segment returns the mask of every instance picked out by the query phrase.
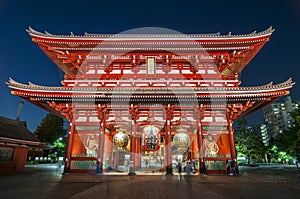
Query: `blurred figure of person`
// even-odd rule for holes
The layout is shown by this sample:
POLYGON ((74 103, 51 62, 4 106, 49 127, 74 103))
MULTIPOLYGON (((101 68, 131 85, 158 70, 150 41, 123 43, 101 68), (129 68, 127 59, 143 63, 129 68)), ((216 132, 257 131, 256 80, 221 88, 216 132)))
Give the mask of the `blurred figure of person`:
POLYGON ((195 161, 193 159, 191 162, 192 169, 192 173, 195 174, 196 172, 195 165, 195 161))
POLYGON ((228 160, 226 160, 226 172, 229 176, 230 172, 230 164, 228 160))
POLYGON ((192 171, 192 167, 190 163, 191 162, 188 162, 185 168, 185 170, 188 176, 189 175, 190 175, 192 171))
POLYGON ((205 162, 203 159, 203 172, 204 176, 207 175, 206 167, 205 162))
POLYGON ((182 172, 182 167, 181 162, 178 162, 177 166, 177 170, 180 175, 182 172))
POLYGON ((230 166, 232 171, 232 175, 235 176, 236 176, 236 164, 235 160, 231 160, 230 162, 230 166))
POLYGON ((189 184, 187 185, 191 185, 191 176, 190 175, 192 171, 192 167, 190 162, 189 161, 185 167, 186 174, 185 178, 187 183, 189 184))
POLYGON ((180 160, 177 165, 178 176, 178 180, 180 183, 181 179, 182 167, 180 160))

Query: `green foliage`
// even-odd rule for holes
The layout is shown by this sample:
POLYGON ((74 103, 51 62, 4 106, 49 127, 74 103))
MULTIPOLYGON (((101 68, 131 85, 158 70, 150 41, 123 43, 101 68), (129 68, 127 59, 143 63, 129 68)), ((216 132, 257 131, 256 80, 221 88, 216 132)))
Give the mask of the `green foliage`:
POLYGON ((299 161, 300 159, 300 109, 295 109, 294 111, 290 113, 290 114, 293 119, 293 123, 292 121, 291 125, 288 130, 280 134, 274 139, 273 144, 277 147, 279 151, 284 152, 288 155, 292 156, 296 156, 299 161))
POLYGON ((300 134, 298 134, 298 137, 296 141, 295 142, 294 150, 295 156, 297 159, 298 160, 300 160, 300 134))
POLYGON ((34 133, 36 134, 41 141, 45 142, 53 147, 50 152, 50 158, 53 160, 57 160, 58 157, 64 157, 65 155, 65 151, 67 140, 66 136, 65 138, 66 133, 66 129, 62 128, 64 127, 64 120, 61 118, 53 114, 48 113, 44 119, 42 120, 40 125, 39 125, 34 133))
POLYGON ((269 149, 269 154, 271 161, 271 162, 280 163, 287 163, 291 158, 292 160, 292 156, 283 151, 280 151, 275 145, 273 146, 269 149))
POLYGON ((261 162, 260 161, 264 158, 267 151, 267 149, 264 145, 262 141, 261 136, 253 133, 248 130, 248 124, 245 118, 240 119, 242 120, 237 121, 237 126, 235 129, 235 141, 237 153, 238 156, 246 156, 248 159, 248 164, 250 163, 250 159, 261 162))
POLYGON ((48 113, 45 118, 41 121, 41 123, 37 128, 34 133, 37 135, 40 140, 47 143, 48 144, 53 145, 55 141, 61 137, 64 137, 66 133, 66 130, 62 127, 64 127, 64 120, 61 118, 53 114, 48 113))
POLYGON ((56 160, 57 159, 57 155, 53 153, 48 156, 52 159, 50 160, 56 160))
POLYGON ((64 157, 65 155, 65 150, 67 143, 67 139, 62 137, 58 139, 53 143, 53 150, 52 148, 51 153, 53 153, 58 157, 64 157))

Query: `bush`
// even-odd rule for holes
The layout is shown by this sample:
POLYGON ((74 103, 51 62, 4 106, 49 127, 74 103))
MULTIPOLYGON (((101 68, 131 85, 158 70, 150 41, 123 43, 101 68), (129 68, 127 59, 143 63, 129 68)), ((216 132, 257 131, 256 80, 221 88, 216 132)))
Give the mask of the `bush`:
POLYGON ((57 155, 55 154, 51 154, 48 156, 52 159, 50 160, 57 160, 57 155))

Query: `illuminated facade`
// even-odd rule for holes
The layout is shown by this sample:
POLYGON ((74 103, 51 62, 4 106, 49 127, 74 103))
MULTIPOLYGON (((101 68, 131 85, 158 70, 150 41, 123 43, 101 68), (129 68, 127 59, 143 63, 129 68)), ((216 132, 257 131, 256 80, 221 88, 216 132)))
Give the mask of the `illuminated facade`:
POLYGON ((68 119, 70 123, 65 172, 105 172, 111 169, 132 173, 143 171, 158 170, 171 174, 176 161, 192 161, 198 172, 205 166, 208 173, 225 173, 225 162, 229 159, 236 159, 236 154, 232 124, 234 120, 247 115, 273 102, 280 97, 288 94, 294 83, 290 79, 280 84, 248 87, 240 87, 239 74, 269 39, 273 31, 272 27, 262 32, 239 35, 203 34, 184 35, 180 34, 129 34, 107 35, 103 34, 65 35, 57 35, 39 32, 30 28, 28 32, 32 39, 57 65, 66 74, 61 87, 40 86, 31 83, 23 85, 11 79, 7 82, 13 93, 44 109, 68 119))
POLYGON ((267 135, 268 133, 269 138, 273 137, 277 138, 275 137, 279 134, 282 133, 289 128, 290 128, 293 121, 293 119, 289 113, 293 111, 298 108, 300 103, 298 102, 293 102, 291 98, 291 96, 288 96, 284 98, 283 102, 279 103, 273 103, 263 108, 264 118, 266 129, 267 135))

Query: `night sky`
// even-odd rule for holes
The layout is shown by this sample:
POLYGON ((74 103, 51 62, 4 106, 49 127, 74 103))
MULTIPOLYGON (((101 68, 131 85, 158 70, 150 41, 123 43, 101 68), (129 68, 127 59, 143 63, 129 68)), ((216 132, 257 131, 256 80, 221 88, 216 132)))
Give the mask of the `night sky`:
MULTIPOLYGON (((291 95, 294 100, 300 100, 300 49, 300 0, 287 0, 267 1, 257 0, 245 1, 237 0, 226 1, 218 0, 210 1, 190 0, 180 1, 123 1, 119 0, 107 1, 90 0, 80 1, 63 1, 53 0, 49 1, 19 0, 0 0, 0 100, 0 116, 15 119, 17 114, 18 104, 21 98, 11 95, 10 90, 5 83, 11 77, 18 82, 25 83, 31 82, 36 84, 48 86, 61 86, 60 82, 63 78, 63 74, 58 68, 31 39, 26 31, 29 26, 41 32, 45 31, 55 34, 81 34, 85 32, 92 33, 119 33, 130 29, 144 27, 162 27, 185 33, 217 33, 226 34, 230 32, 237 34, 251 33, 255 30, 262 31, 272 26, 276 29, 270 40, 244 69, 241 78, 242 82, 241 86, 259 86, 270 82, 279 83, 292 77, 296 84, 291 91, 291 95)), ((47 115, 45 111, 25 101, 21 117, 21 121, 26 121, 30 130, 34 131, 39 123, 47 115)), ((260 111, 247 118, 250 124, 255 124, 262 121, 262 112, 260 111)))

